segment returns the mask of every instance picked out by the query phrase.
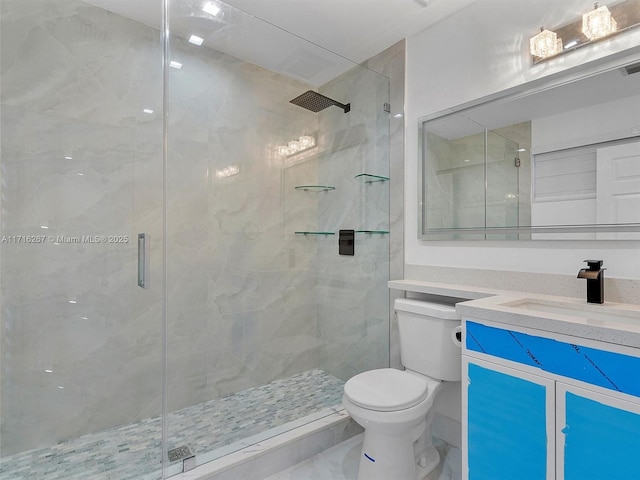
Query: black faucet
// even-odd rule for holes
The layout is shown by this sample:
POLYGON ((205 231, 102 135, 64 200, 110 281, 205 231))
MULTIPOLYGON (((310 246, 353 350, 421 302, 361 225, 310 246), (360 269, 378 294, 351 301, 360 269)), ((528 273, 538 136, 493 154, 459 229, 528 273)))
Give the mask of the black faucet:
POLYGON ((604 272, 605 268, 602 268, 603 260, 583 260, 588 264, 588 268, 581 269, 578 273, 577 278, 585 278, 587 281, 587 303, 596 303, 600 304, 604 303, 604 272))

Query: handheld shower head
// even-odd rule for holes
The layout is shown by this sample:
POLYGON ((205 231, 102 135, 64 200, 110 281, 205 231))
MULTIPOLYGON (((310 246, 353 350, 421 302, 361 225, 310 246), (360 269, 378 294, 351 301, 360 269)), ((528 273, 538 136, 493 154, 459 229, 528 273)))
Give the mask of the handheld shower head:
POLYGON ((315 113, 317 113, 322 110, 331 106, 337 106, 343 109, 345 114, 350 111, 350 103, 344 104, 311 90, 309 90, 289 102, 307 109, 315 113))

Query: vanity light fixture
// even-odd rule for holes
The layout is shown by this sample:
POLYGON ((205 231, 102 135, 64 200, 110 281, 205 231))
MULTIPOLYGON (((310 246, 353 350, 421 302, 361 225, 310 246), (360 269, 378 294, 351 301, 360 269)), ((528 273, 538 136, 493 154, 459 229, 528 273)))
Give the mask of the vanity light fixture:
POLYGON ((288 146, 284 145, 282 145, 277 147, 277 151, 279 155, 283 156, 287 156, 289 153, 288 146))
POLYGON ((289 141, 288 143, 288 147, 290 154, 296 153, 301 150, 300 142, 298 141, 289 141))
POLYGON ((292 155, 297 153, 311 148, 316 145, 316 140, 314 136, 310 135, 303 135, 297 140, 290 141, 286 144, 278 146, 276 150, 279 155, 284 157, 292 155))
POLYGON ((306 136, 301 136, 299 139, 300 149, 306 149, 315 146, 315 138, 312 136, 304 135, 306 136))
POLYGON ((530 53, 534 56, 543 59, 556 55, 563 51, 562 39, 557 37, 556 33, 541 27, 539 33, 530 39, 530 53))
POLYGON ((600 6, 596 3, 593 9, 585 13, 572 22, 556 28, 551 31, 543 28, 540 33, 530 38, 530 50, 534 64, 547 60, 559 54, 563 54, 572 51, 633 28, 640 26, 640 10, 638 6, 640 0, 623 0, 608 6, 600 6))
POLYGON ((603 6, 599 7, 597 2, 592 10, 584 14, 582 17, 582 31, 587 38, 592 41, 609 35, 617 31, 617 22, 612 16, 607 6, 603 6))
POLYGON ((240 171, 238 166, 234 165, 230 165, 220 170, 216 170, 216 177, 219 178, 225 178, 233 176, 239 174, 240 171))

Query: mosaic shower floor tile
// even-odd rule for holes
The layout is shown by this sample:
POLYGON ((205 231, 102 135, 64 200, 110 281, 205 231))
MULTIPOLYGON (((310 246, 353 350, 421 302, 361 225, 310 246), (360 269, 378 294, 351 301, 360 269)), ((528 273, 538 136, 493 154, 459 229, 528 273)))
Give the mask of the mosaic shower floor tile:
MULTIPOLYGON (((196 456, 205 455, 208 461, 247 445, 243 440, 249 438, 256 441, 278 434, 289 424, 327 409, 340 410, 344 382, 321 370, 311 370, 294 376, 176 411, 168 414, 168 450, 186 445, 196 456)), ((160 456, 162 427, 160 416, 131 424, 120 426, 61 442, 53 446, 19 453, 0 459, 0 479, 5 480, 158 480, 162 477, 160 456)))

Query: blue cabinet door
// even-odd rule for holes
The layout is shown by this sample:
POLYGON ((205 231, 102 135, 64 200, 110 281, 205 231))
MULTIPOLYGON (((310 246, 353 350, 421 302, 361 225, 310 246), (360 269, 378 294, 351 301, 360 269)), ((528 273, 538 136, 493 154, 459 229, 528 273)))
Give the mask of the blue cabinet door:
POLYGON ((636 480, 640 479, 640 404, 596 392, 557 382, 558 426, 557 451, 558 480, 582 480, 595 479, 636 480))
POLYGON ((466 452, 463 468, 464 478, 471 480, 551 480, 555 478, 554 456, 555 452, 555 402, 554 381, 494 363, 463 356, 463 370, 466 383, 463 387, 463 452, 466 452))

